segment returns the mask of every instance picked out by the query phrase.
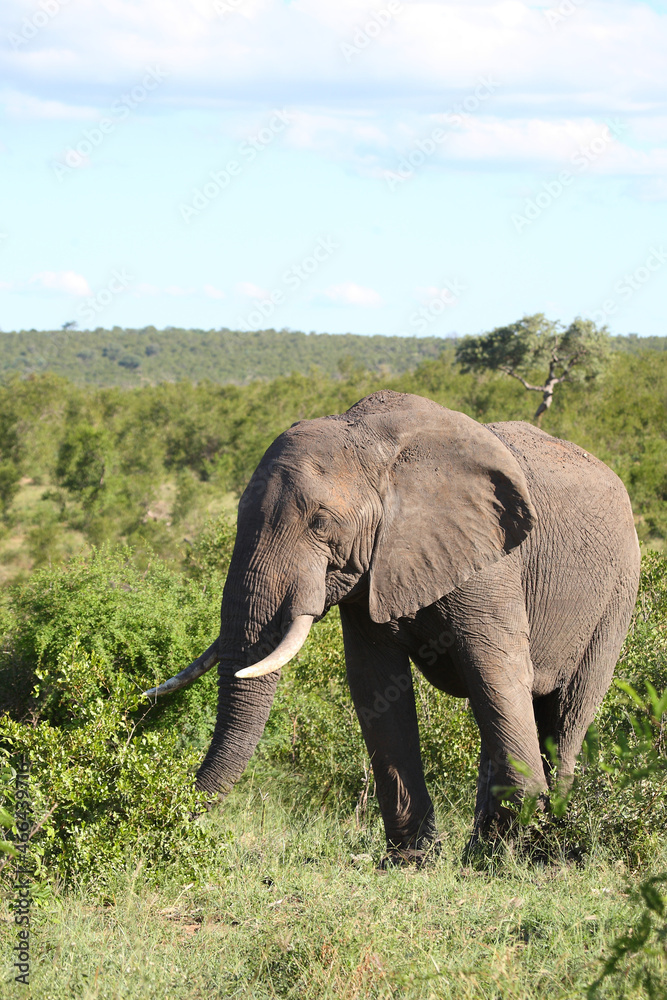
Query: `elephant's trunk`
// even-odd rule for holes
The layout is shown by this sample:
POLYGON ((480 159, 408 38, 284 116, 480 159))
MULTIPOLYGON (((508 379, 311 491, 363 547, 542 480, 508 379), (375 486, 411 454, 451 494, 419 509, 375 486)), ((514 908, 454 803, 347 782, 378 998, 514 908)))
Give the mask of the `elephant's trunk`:
POLYGON ((210 792, 227 792, 240 777, 252 755, 266 725, 275 693, 282 666, 295 656, 305 642, 314 616, 302 615, 294 620, 283 639, 274 650, 254 665, 235 671, 234 658, 224 659, 219 671, 219 687, 217 720, 210 748, 197 774, 197 787, 210 792))
POLYGON ((217 721, 209 750, 197 774, 197 787, 208 792, 228 792, 244 771, 264 730, 271 708, 282 666, 295 656, 304 643, 313 620, 313 616, 298 616, 274 651, 254 665, 235 672, 232 659, 223 663, 220 669, 217 721))
POLYGON ((243 773, 262 735, 269 716, 280 674, 280 667, 294 656, 305 640, 312 617, 305 618, 287 594, 289 576, 286 571, 278 587, 270 567, 261 573, 246 571, 246 552, 253 549, 248 541, 240 534, 222 597, 218 705, 216 724, 210 746, 197 774, 196 787, 211 793, 227 793, 243 773), (268 664, 269 673, 262 670, 268 664))
POLYGON ((234 674, 235 665, 228 661, 220 666, 219 696, 217 719, 210 747, 197 774, 196 787, 209 793, 228 792, 244 771, 264 730, 270 711, 280 674, 280 669, 257 679, 239 679, 234 674))
MULTIPOLYGON (((324 610, 326 559, 315 560, 309 550, 296 545, 294 535, 276 530, 264 515, 259 518, 242 498, 239 510, 239 529, 223 594, 221 615, 218 713, 211 744, 197 775, 197 787, 210 793, 228 792, 244 771, 264 730, 271 708, 282 666, 297 653, 305 641, 312 621, 324 610)), ((262 477, 247 493, 252 498, 254 488, 266 489, 262 477)))

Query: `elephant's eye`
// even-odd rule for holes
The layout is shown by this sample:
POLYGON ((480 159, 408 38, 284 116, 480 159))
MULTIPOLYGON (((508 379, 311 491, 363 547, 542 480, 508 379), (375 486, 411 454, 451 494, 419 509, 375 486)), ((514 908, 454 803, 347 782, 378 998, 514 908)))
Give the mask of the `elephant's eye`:
POLYGON ((316 535, 323 536, 327 534, 329 529, 329 520, 323 515, 319 514, 314 517, 311 522, 311 529, 316 535))

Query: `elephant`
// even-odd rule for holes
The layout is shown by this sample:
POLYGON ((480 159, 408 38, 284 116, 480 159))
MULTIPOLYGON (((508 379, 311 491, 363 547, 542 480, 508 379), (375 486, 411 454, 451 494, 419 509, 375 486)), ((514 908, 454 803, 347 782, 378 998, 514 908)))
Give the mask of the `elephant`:
POLYGON ((220 636, 190 667, 146 694, 154 697, 183 686, 219 663, 219 700, 212 742, 197 773, 196 786, 213 797, 226 794, 244 771, 267 722, 281 668, 300 650, 312 624, 339 605, 349 687, 371 761, 389 854, 400 862, 423 858, 437 839, 434 808, 425 783, 410 661, 435 688, 468 701, 482 736, 472 840, 511 824, 512 802, 528 794, 545 798, 554 776, 544 754, 553 739, 559 760, 558 782, 570 783, 584 736, 609 685, 632 614, 638 588, 640 553, 629 498, 621 481, 608 467, 579 447, 521 421, 483 424, 420 396, 385 390, 368 395, 342 414, 300 421, 281 434, 266 451, 239 502, 237 537, 222 597, 220 636), (512 789, 509 808, 499 789, 512 789))

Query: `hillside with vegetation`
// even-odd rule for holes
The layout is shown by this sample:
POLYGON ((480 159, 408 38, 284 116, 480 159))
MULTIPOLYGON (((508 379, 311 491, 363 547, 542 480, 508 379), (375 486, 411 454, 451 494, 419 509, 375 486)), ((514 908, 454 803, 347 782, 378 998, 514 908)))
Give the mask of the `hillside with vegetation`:
POLYGON ((80 331, 73 329, 43 332, 34 330, 0 334, 0 378, 16 373, 23 376, 49 372, 79 384, 128 387, 186 380, 244 384, 256 379, 271 379, 297 372, 306 373, 315 366, 326 376, 341 377, 359 368, 385 375, 399 374, 415 368, 424 360, 437 358, 452 342, 446 339, 303 333, 289 330, 241 332, 226 329, 212 330, 156 329, 150 326, 145 328, 80 331))
MULTIPOLYGON (((457 338, 377 336, 304 333, 292 330, 243 332, 226 329, 211 330, 168 328, 160 330, 150 326, 139 329, 114 329, 0 332, 0 378, 48 373, 54 374, 80 385, 132 387, 179 381, 245 384, 257 379, 268 380, 297 373, 306 374, 315 366, 325 377, 344 378, 359 369, 389 377, 412 371, 422 363, 454 352, 457 338)), ((635 353, 646 350, 665 351, 667 338, 629 336, 611 338, 614 348, 635 353)))
MULTIPOLYGON (((216 671, 154 706, 140 692, 184 667, 209 644, 219 628, 219 601, 233 542, 235 504, 264 450, 277 434, 297 420, 340 411, 379 387, 422 394, 482 421, 532 418, 534 401, 517 380, 493 371, 461 372, 452 348, 395 375, 353 363, 229 385, 207 377, 132 386, 82 384, 53 373, 5 374, 0 399, 0 805, 14 815, 16 762, 23 753, 30 757, 34 820, 29 859, 33 889, 31 996, 47 1000, 166 996, 191 1000, 220 996, 423 1000, 427 997, 517 1000, 664 996, 667 988, 667 794, 667 557, 667 352, 628 342, 597 378, 561 384, 541 422, 543 430, 574 441, 613 467, 628 487, 644 552, 641 593, 612 686, 588 735, 572 795, 553 795, 551 816, 522 813, 515 842, 470 866, 461 860, 472 817, 480 739, 467 702, 444 696, 414 672, 425 771, 444 838, 441 854, 422 870, 375 871, 384 847, 373 774, 351 703, 336 608, 314 627, 302 653, 284 669, 267 729, 248 769, 221 809, 203 815, 191 778, 210 739, 215 717, 216 671)), ((0 846, 0 994, 13 995, 13 865, 0 846)))

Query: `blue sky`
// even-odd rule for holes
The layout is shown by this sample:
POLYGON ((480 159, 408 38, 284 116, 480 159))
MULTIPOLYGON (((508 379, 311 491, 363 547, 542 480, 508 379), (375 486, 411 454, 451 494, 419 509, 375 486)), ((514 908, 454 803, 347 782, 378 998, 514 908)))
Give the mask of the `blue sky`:
POLYGON ((368 0, 4 0, 0 14, 3 200, 0 212, 1 329, 52 329, 74 319, 81 328, 157 325, 424 335, 477 333, 539 310, 566 323, 579 314, 607 323, 612 332, 666 335, 667 251, 667 3, 561 0, 550 4, 368 0))

